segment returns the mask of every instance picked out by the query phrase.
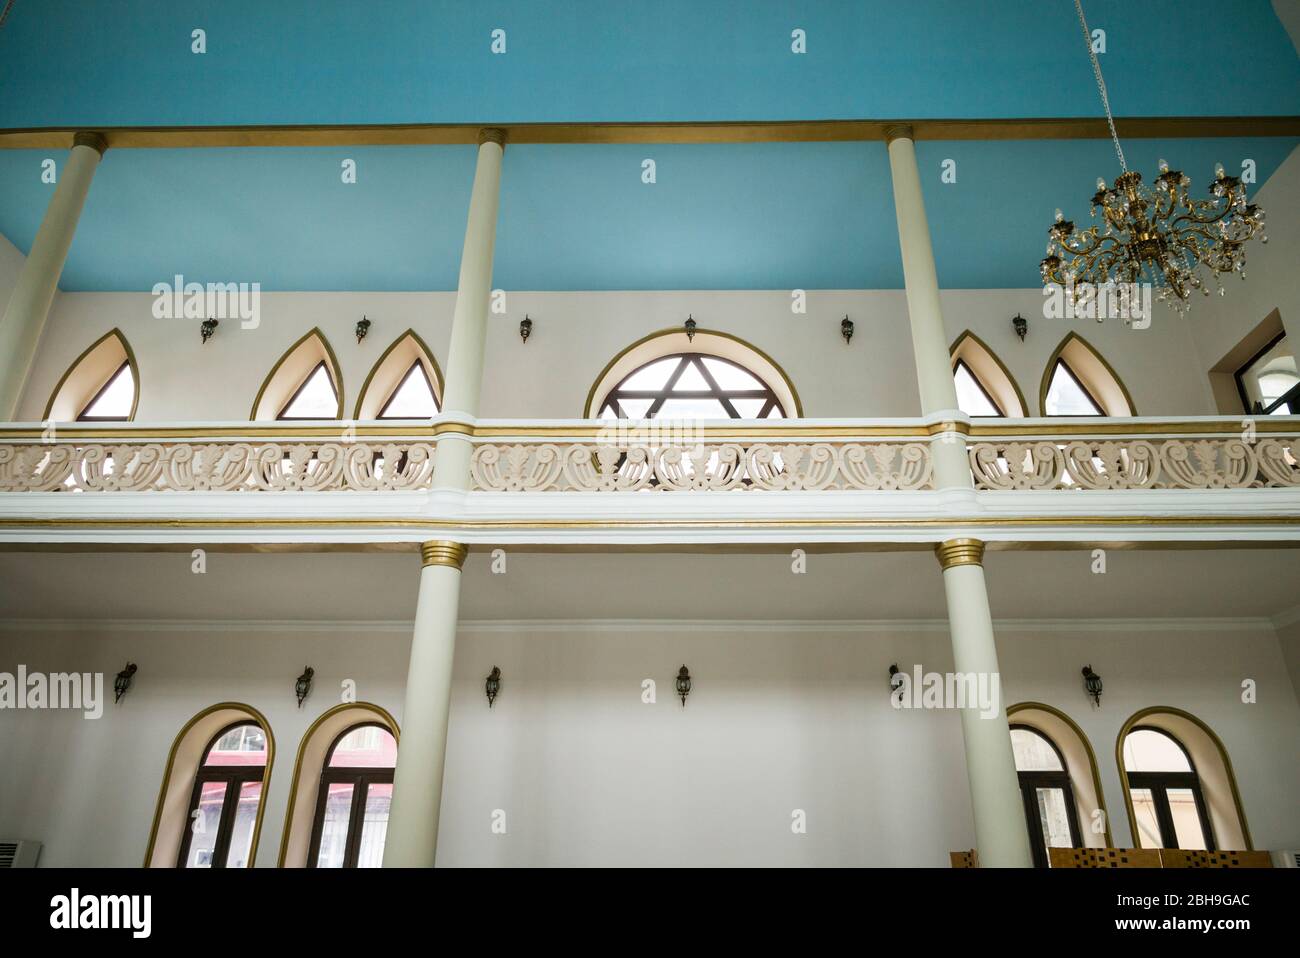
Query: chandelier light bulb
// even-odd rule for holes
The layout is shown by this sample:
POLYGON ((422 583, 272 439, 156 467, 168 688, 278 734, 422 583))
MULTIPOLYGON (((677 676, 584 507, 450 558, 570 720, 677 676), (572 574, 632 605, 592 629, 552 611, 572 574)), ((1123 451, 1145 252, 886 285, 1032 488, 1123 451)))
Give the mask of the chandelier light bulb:
POLYGON ((1224 166, 1220 163, 1216 163, 1215 168, 1215 173, 1216 179, 1223 179, 1225 175, 1225 171, 1224 166))
POLYGON ((1169 168, 1167 161, 1162 157, 1158 162, 1158 168, 1161 173, 1165 173, 1168 172, 1169 168))

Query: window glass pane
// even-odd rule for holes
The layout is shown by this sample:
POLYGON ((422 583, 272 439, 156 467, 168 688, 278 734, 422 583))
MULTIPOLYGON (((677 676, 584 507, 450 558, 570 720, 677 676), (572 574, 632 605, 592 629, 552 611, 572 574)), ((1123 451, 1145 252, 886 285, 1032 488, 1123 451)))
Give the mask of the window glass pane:
POLYGON ((1129 733, 1125 740, 1123 752, 1125 767, 1128 771, 1158 771, 1189 772, 1193 770, 1182 748, 1169 736, 1157 731, 1145 729, 1140 729, 1129 733))
POLYGON ((429 418, 437 414, 438 408, 430 382, 418 359, 409 370, 386 404, 380 418, 391 419, 412 419, 429 418))
POLYGON ((746 399, 742 397, 730 400, 742 419, 756 419, 764 406, 769 401, 765 398, 746 399))
POLYGON ((1297 363, 1291 349, 1289 337, 1283 336, 1262 355, 1237 374, 1252 410, 1256 402, 1266 407, 1300 383, 1300 378, 1297 374, 1297 363))
POLYGON ((1046 845, 1050 847, 1058 847, 1065 848, 1074 847, 1069 824, 1070 811, 1067 805, 1064 789, 1059 788, 1036 788, 1037 804, 1046 845))
POLYGON ((332 783, 327 786, 327 790, 318 856, 316 864, 317 868, 341 868, 344 864, 354 786, 350 783, 332 783))
POLYGON ((644 419, 653 401, 652 399, 647 398, 643 399, 627 398, 623 398, 618 401, 627 419, 644 419))
POLYGON ((260 727, 252 724, 239 726, 228 731, 215 743, 206 756, 204 764, 210 766, 248 766, 265 765, 267 744, 265 734, 260 727))
POLYGON ((1102 414, 1076 380, 1067 370, 1063 362, 1057 361, 1045 401, 1045 409, 1048 416, 1100 415, 1102 414))
POLYGON ((240 868, 248 866, 258 809, 261 797, 262 782, 244 782, 240 789, 236 811, 231 827, 232 831, 226 862, 226 868, 240 868))
POLYGON ((631 374, 619 387, 620 389, 637 391, 644 390, 656 390, 663 389, 671 375, 681 361, 681 357, 675 356, 653 362, 631 374))
POLYGON ((720 359, 704 357, 702 361, 722 391, 745 391, 765 388, 764 384, 750 373, 737 365, 720 359))
POLYGON ((1204 850, 1208 847, 1193 793, 1190 788, 1168 788, 1166 793, 1174 826, 1177 843, 1180 849, 1195 850, 1204 850))
POLYGON ((690 363, 686 368, 673 386, 673 391, 712 391, 696 364, 690 363))
POLYGON ((714 419, 730 419, 729 414, 719 401, 715 399, 683 399, 676 398, 666 400, 658 412, 656 418, 673 418, 686 419, 691 418, 714 419))
POLYGON ((954 371, 954 378, 959 408, 968 415, 982 417, 996 417, 1001 414, 964 364, 959 364, 954 371))
POLYGON ((212 868, 212 856, 217 839, 222 810, 227 786, 227 782, 204 782, 200 789, 197 814, 192 814, 190 822, 191 835, 185 868, 212 868))
POLYGON ((1012 728, 1011 735, 1015 764, 1018 771, 1064 771, 1062 765, 1056 752, 1050 743, 1041 735, 1028 729, 1012 728))
POLYGON ((281 418, 308 419, 329 419, 336 418, 338 413, 338 399, 333 382, 324 365, 318 365, 310 375, 303 387, 281 413, 281 418))
POLYGON ((394 737, 385 729, 374 726, 361 726, 348 731, 336 744, 330 757, 329 766, 333 768, 346 767, 391 768, 395 766, 397 747, 394 737))
POLYGON ((361 868, 381 868, 393 785, 389 784, 372 783, 368 786, 356 867, 361 868))
POLYGON ((103 419, 118 419, 125 420, 129 418, 135 395, 134 376, 128 363, 120 368, 100 395, 93 400, 82 413, 82 416, 103 419))
POLYGON ((1139 848, 1161 848, 1162 843, 1154 799, 1151 789, 1130 789, 1130 794, 1138 832, 1139 848))

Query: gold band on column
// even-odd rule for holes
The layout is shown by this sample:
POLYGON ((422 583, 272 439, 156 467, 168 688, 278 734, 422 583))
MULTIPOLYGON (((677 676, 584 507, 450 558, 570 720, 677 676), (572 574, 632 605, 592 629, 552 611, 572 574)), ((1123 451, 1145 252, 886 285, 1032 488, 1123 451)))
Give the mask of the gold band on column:
POLYGON ((440 565, 460 570, 463 566, 468 550, 465 544, 447 540, 435 540, 422 543, 421 548, 423 566, 440 565))
POLYGON ((486 127, 479 130, 478 142, 479 146, 486 142, 492 142, 496 143, 504 148, 507 138, 507 134, 505 130, 501 128, 486 127))
POLYGON ((887 143, 898 138, 915 139, 913 125, 905 123, 888 124, 884 129, 884 135, 887 143))
POLYGON ((945 541, 937 545, 935 549, 936 555, 943 570, 962 565, 982 566, 982 560, 985 549, 985 543, 981 540, 970 538, 962 538, 945 541))
POLYGON ((75 133, 73 141, 73 147, 80 146, 88 146, 94 149, 102 156, 106 150, 108 146, 106 139, 101 133, 90 131, 84 131, 75 133))

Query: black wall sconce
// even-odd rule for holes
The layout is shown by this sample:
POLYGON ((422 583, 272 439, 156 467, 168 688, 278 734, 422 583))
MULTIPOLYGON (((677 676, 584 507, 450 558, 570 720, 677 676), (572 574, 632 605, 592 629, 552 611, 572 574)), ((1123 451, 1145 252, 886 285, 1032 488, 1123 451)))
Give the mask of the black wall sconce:
POLYGON ((1092 670, 1090 665, 1085 665, 1082 670, 1086 693, 1093 698, 1096 707, 1100 707, 1100 699, 1103 689, 1103 683, 1101 678, 1097 673, 1092 670))
POLYGON ((492 707, 495 699, 499 693, 501 685, 501 671, 498 667, 494 666, 485 681, 485 692, 490 708, 492 707))
POLYGON ((853 321, 846 315, 841 322, 840 326, 841 332, 846 344, 850 344, 853 336, 855 327, 853 321))
POLYGON ((1011 321, 1014 331, 1022 342, 1025 340, 1028 328, 1028 321, 1018 313, 1011 321))
POLYGON ((684 322, 684 329, 688 338, 688 342, 692 341, 696 331, 697 324, 692 315, 688 315, 688 319, 684 322))
POLYGON ((307 666, 299 677, 295 680, 295 692, 297 699, 298 707, 301 708, 303 702, 310 692, 314 675, 314 668, 307 666))
POLYGON ((902 685, 903 679, 896 663, 889 666, 889 684, 891 691, 891 697, 894 692, 898 691, 902 685))
POLYGON ((372 324, 370 320, 363 315, 362 320, 358 321, 355 328, 355 333, 359 345, 366 336, 372 324))
POLYGON ((522 341, 525 345, 531 334, 533 326, 533 322, 527 314, 524 319, 520 322, 519 331, 522 341))
POLYGON ((690 693, 692 686, 692 680, 688 668, 683 664, 680 669, 675 681, 675 685, 676 691, 680 698, 683 707, 685 706, 687 697, 690 693))
POLYGON ((114 682, 115 704, 121 701, 121 699, 131 687, 133 677, 138 670, 137 664, 128 662, 125 668, 116 675, 114 682))
POLYGON ((201 323, 200 329, 201 333, 201 344, 205 344, 213 335, 220 322, 214 318, 209 318, 201 323))

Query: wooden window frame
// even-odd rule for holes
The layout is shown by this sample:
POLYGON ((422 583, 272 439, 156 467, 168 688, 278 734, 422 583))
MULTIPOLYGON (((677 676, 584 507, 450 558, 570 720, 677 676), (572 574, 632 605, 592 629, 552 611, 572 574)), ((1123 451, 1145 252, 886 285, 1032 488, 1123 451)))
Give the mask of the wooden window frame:
POLYGON ((988 390, 980 378, 964 359, 958 358, 953 366, 954 379, 958 369, 964 369, 968 375, 993 408, 997 411, 994 415, 972 415, 972 418, 1006 418, 1006 414, 1002 407, 988 390))
POLYGON ((403 418, 408 417, 388 417, 387 411, 398 394, 417 369, 429 388, 429 393, 433 400, 436 415, 440 410, 440 404, 437 397, 437 393, 421 358, 417 357, 390 393, 376 416, 376 419, 403 418))
MULTIPOLYGON (((263 783, 266 765, 209 766, 205 763, 211 751, 222 738, 233 730, 247 726, 258 729, 266 736, 265 730, 256 722, 241 718, 218 731, 209 741, 202 754, 202 763, 197 771, 189 805, 185 828, 177 860, 177 868, 186 869, 193 831, 194 815, 199 806, 203 785, 212 782, 226 782, 218 824, 217 836, 213 846, 211 868, 226 868, 233 827, 233 820, 238 808, 238 797, 245 782, 263 783)), ((259 796, 259 806, 265 797, 264 790, 259 796)))
POLYGON ((324 368, 335 394, 337 400, 339 395, 338 390, 338 385, 335 381, 325 360, 321 359, 307 374, 302 380, 296 390, 282 406, 276 417, 277 421, 317 421, 337 419, 333 416, 321 417, 290 416, 285 413, 295 402, 320 369, 324 368))
POLYGON ((130 413, 123 416, 96 416, 88 415, 86 411, 93 407, 105 394, 124 372, 130 368, 130 359, 124 360, 119 367, 90 399, 85 403, 77 417, 77 422, 125 422, 130 421, 130 413))
MULTIPOLYGON (((1152 726, 1139 725, 1130 729, 1124 738, 1138 731, 1154 732, 1167 738, 1175 744, 1186 758, 1190 772, 1150 772, 1126 770, 1129 788, 1129 799, 1131 804, 1134 790, 1149 790, 1155 807, 1162 848, 1180 849, 1177 843, 1177 832, 1173 822, 1168 797, 1168 789, 1190 789, 1196 806, 1207 851, 1217 851, 1215 838, 1196 767, 1183 743, 1166 730, 1152 726)), ((1136 833, 1134 837, 1134 845, 1142 845, 1136 833)))
MULTIPOLYGON (((1095 411, 1094 415, 1104 417, 1108 415, 1103 407, 1062 356, 1058 356, 1048 381, 1049 393, 1051 384, 1055 376, 1055 368, 1061 368, 1078 387, 1095 411)), ((1048 415, 1055 417, 1070 418, 1089 418, 1089 414, 1069 414, 1056 413, 1048 415)))
POLYGON ((1009 729, 1023 731, 1033 734, 1047 743, 1056 755, 1061 767, 1060 771, 1052 770, 1017 771, 1026 823, 1029 835, 1034 868, 1049 868, 1049 860, 1045 834, 1037 800, 1037 789, 1062 789, 1067 811, 1067 819, 1073 847, 1081 847, 1081 831, 1077 807, 1068 770, 1064 757, 1056 743, 1040 729, 1024 724, 1012 724, 1009 729))
POLYGON ((353 785, 342 868, 356 868, 364 820, 366 801, 370 786, 376 784, 393 784, 394 767, 358 767, 334 768, 330 765, 334 752, 344 737, 360 729, 371 727, 377 728, 394 738, 392 730, 381 722, 368 721, 349 726, 337 735, 327 751, 320 779, 307 862, 307 868, 317 868, 322 837, 326 804, 330 784, 349 784, 353 785))
POLYGON ((713 354, 688 352, 670 354, 652 359, 628 373, 623 380, 606 394, 598 411, 598 418, 611 409, 618 419, 628 419, 620 402, 625 399, 650 399, 651 403, 642 419, 653 419, 668 399, 713 399, 719 402, 730 419, 742 419, 731 399, 765 399, 755 419, 764 419, 775 409, 786 419, 787 414, 775 393, 760 377, 740 363, 713 354), (761 384, 762 389, 740 390, 722 390, 704 362, 705 357, 736 367, 761 384), (660 389, 630 390, 622 388, 624 383, 643 369, 668 359, 678 359, 679 363, 660 389), (690 366, 695 367, 705 380, 709 389, 674 392, 673 387, 690 366))

